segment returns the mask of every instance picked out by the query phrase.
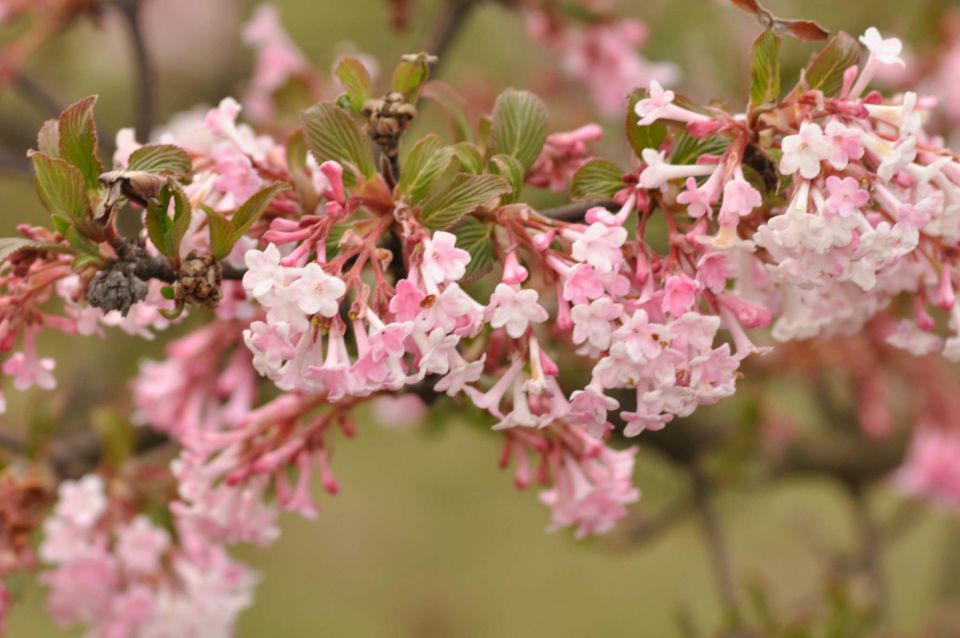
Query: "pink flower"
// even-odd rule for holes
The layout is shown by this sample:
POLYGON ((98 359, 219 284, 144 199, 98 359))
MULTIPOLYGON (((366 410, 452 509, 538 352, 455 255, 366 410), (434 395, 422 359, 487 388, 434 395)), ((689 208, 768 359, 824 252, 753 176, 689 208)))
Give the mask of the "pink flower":
POLYGON ((664 288, 664 295, 660 306, 663 311, 679 317, 694 307, 701 286, 694 280, 684 274, 668 276, 664 288))
POLYGON ((573 338, 574 343, 578 344, 588 342, 590 346, 598 350, 605 350, 609 347, 614 327, 611 322, 619 318, 623 311, 623 306, 606 297, 602 297, 593 301, 589 305, 583 304, 574 306, 571 311, 571 317, 574 323, 573 338))
POLYGON ((58 489, 58 500, 55 513, 59 517, 67 520, 81 528, 88 528, 94 525, 106 511, 107 502, 103 480, 97 474, 89 474, 80 479, 73 481, 69 480, 61 483, 58 489))
POLYGON ((301 269, 299 278, 290 285, 290 294, 297 299, 297 304, 301 311, 308 315, 319 314, 328 318, 334 317, 339 312, 339 299, 346 293, 346 284, 339 278, 329 274, 317 262, 313 262, 301 269))
POLYGON ((527 330, 530 323, 541 323, 549 317, 547 311, 537 303, 538 297, 537 291, 530 289, 522 289, 501 283, 496 288, 492 296, 488 310, 491 314, 490 325, 494 328, 505 327, 508 335, 514 338, 520 338, 527 330))
POLYGON ((685 179, 691 177, 711 175, 716 169, 716 165, 700 164, 681 164, 677 165, 668 163, 665 158, 665 152, 646 147, 642 153, 643 162, 647 165, 639 176, 639 187, 646 189, 654 189, 658 188, 667 182, 676 179, 685 179))
POLYGON ((762 198, 760 192, 747 182, 743 177, 742 169, 738 167, 736 177, 725 184, 723 191, 723 200, 718 217, 720 224, 727 226, 735 226, 739 222, 739 218, 749 215, 755 208, 761 206, 762 198))
POLYGON ((803 178, 812 179, 820 173, 821 168, 820 163, 830 158, 833 154, 833 147, 824 137, 822 128, 816 123, 807 121, 802 123, 798 133, 784 137, 781 144, 781 148, 783 152, 779 166, 781 172, 788 175, 792 174, 798 171, 803 178))
POLYGON ((893 64, 904 66, 905 64, 900 56, 902 51, 902 42, 897 38, 883 38, 878 30, 874 27, 870 27, 866 31, 859 39, 862 44, 867 47, 871 57, 884 64, 893 64))
POLYGON ((436 231, 432 238, 424 239, 424 248, 422 268, 424 277, 437 284, 448 282, 457 281, 463 277, 470 259, 470 254, 466 251, 455 247, 456 236, 451 233, 443 231, 436 231))
POLYGON ((603 131, 599 125, 591 123, 569 132, 559 132, 548 135, 540 154, 527 174, 526 181, 534 186, 550 188, 556 192, 563 192, 568 188, 571 178, 589 157, 588 143, 596 141, 602 137, 603 131))
POLYGON ((623 260, 623 254, 621 248, 627 237, 627 231, 623 227, 617 226, 611 227, 599 222, 591 224, 572 244, 572 257, 578 261, 590 264, 600 273, 609 273, 616 269, 623 260))
POLYGON ((56 381, 52 374, 56 363, 53 358, 38 358, 34 353, 17 352, 8 359, 2 366, 3 373, 14 377, 14 388, 23 391, 35 386, 45 390, 53 390, 56 386, 56 381))
POLYGON ((925 498, 940 506, 953 510, 960 509, 960 436, 955 429, 941 426, 937 424, 923 423, 917 425, 909 451, 903 464, 894 475, 894 484, 906 494, 925 498))
POLYGON ((841 217, 848 217, 864 206, 871 199, 868 192, 860 188, 857 180, 851 177, 840 178, 832 175, 826 179, 826 185, 829 195, 826 201, 826 210, 841 217))
POLYGON ((169 534, 164 530, 156 527, 143 515, 136 517, 130 524, 120 529, 118 536, 117 555, 124 567, 134 573, 148 574, 157 570, 159 566, 161 557, 170 545, 169 534))

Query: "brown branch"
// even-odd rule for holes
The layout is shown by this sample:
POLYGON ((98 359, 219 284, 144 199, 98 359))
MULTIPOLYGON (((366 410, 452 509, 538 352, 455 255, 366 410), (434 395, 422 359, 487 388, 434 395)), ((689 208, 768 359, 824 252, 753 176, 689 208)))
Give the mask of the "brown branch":
POLYGON ((429 39, 422 49, 437 58, 430 66, 430 77, 436 77, 451 46, 464 25, 468 16, 479 0, 447 0, 446 8, 439 19, 429 39))
POLYGON ((63 102, 56 97, 51 91, 37 81, 21 71, 15 76, 13 84, 22 95, 36 106, 54 116, 60 114, 64 109, 63 102))
POLYGON ((612 200, 606 199, 604 200, 595 200, 576 202, 552 208, 545 209, 538 211, 540 215, 552 219, 562 221, 580 221, 589 209, 597 207, 602 207, 612 211, 617 211, 621 207, 612 200))
POLYGON ((125 20, 134 52, 136 84, 136 122, 135 127, 137 138, 146 142, 153 127, 155 116, 155 79, 153 66, 146 43, 144 32, 140 23, 140 10, 144 0, 117 0, 115 4, 125 20))
POLYGON ((887 587, 883 572, 880 529, 870 510, 866 486, 859 483, 852 483, 847 486, 854 523, 859 541, 859 550, 856 563, 868 582, 871 591, 872 605, 876 620, 882 620, 886 613, 887 601, 887 587))
MULTIPOLYGON (((71 437, 54 441, 50 454, 49 459, 58 477, 62 479, 76 478, 92 471, 98 466, 103 459, 104 451, 100 438, 94 431, 87 431, 71 437)), ((167 444, 169 440, 166 436, 150 428, 137 428, 134 444, 134 454, 142 455, 157 449, 167 444)))

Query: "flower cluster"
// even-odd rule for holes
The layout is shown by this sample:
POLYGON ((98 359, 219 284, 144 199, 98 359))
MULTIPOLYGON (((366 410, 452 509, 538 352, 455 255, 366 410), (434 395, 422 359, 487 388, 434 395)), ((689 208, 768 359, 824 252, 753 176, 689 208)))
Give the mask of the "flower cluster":
POLYGON ((103 480, 95 474, 61 484, 56 508, 44 524, 44 539, 39 550, 40 558, 51 567, 41 578, 50 589, 48 607, 55 620, 62 626, 84 625, 91 636, 115 638, 156 636, 213 637, 232 635, 235 617, 250 604, 255 578, 249 570, 229 558, 220 546, 212 543, 186 525, 179 525, 175 544, 169 532, 143 515, 127 516, 127 505, 111 495, 103 480))

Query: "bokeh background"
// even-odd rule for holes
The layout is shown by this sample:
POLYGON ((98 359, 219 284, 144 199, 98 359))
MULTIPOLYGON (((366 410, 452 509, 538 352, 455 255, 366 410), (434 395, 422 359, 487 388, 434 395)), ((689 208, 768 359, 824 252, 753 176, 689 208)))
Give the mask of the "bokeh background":
MULTIPOLYGON (((605 539, 583 541, 544 532, 549 515, 532 491, 516 492, 510 475, 496 468, 500 440, 452 412, 425 426, 397 427, 402 415, 365 415, 358 438, 339 447, 335 467, 344 489, 338 498, 322 497, 322 517, 313 523, 287 516, 281 541, 266 551, 243 548, 238 552, 263 575, 255 606, 243 615, 240 638, 329 636, 410 638, 684 636, 684 626, 709 632, 721 618, 701 531, 694 520, 685 520, 658 538, 640 544, 622 532, 605 539)), ((717 504, 727 529, 738 580, 766 590, 775 605, 800 606, 825 588, 824 549, 853 543, 845 497, 832 485, 812 480, 796 480, 725 493, 717 504)), ((249 72, 252 55, 241 45, 240 29, 256 3, 236 0, 151 0, 147 9, 148 40, 158 66, 160 117, 237 92, 249 72)), ((759 27, 721 0, 647 0, 621 3, 622 13, 644 19, 652 31, 646 57, 676 63, 682 71, 681 90, 700 99, 720 98, 739 105, 748 88, 749 44, 759 27)), ((95 406, 106 401, 128 402, 125 385, 142 357, 160 355, 165 337, 151 344, 114 334, 109 342, 49 340, 41 346, 57 357, 64 394, 15 396, 1 426, 16 428, 44 419, 60 430, 81 427, 97 416, 95 406)), ((374 55, 386 68, 402 53, 418 50, 441 10, 437 2, 416 0, 410 27, 401 34, 390 29, 385 0, 276 0, 291 35, 319 68, 329 68, 339 53, 353 49, 374 55)), ((132 63, 120 21, 108 13, 101 22, 84 21, 44 47, 28 68, 66 102, 98 92, 98 112, 106 128, 114 131, 131 122, 132 63)), ((898 539, 886 557, 893 626, 906 635, 942 635, 924 631, 928 618, 960 595, 960 529, 950 514, 931 512, 898 539)), ((492 1, 477 8, 445 60, 444 79, 482 102, 510 84, 535 89, 546 81, 556 61, 527 38, 522 17, 492 1)), ((939 26, 943 0, 767 0, 778 15, 816 19, 829 29, 861 34, 868 25, 901 36, 915 51, 929 45, 939 26)), ((641 519, 666 507, 684 486, 674 470, 642 446, 636 476, 644 495, 633 514, 641 519)), ((28 178, 3 173, 0 177, 0 231, 7 235, 23 219, 42 219, 28 178)), ((8 90, 0 89, 0 125, 8 148, 24 145, 46 116, 8 90)), ((61 637, 42 611, 42 589, 25 582, 8 631, 13 638, 61 637)), ((581 125, 586 102, 576 91, 552 109, 554 130, 581 125)), ((815 46, 789 41, 784 45, 789 86, 815 46)), ((881 513, 901 506, 896 496, 875 495, 881 513)), ((613 134, 604 151, 621 156, 626 151, 613 134)), ((604 123, 615 132, 620 123, 604 123)))

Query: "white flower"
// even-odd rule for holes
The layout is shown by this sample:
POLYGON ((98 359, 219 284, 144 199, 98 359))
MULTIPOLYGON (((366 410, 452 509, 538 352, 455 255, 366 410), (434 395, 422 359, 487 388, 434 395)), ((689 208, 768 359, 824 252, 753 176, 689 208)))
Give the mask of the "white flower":
POLYGON ((531 289, 522 290, 500 282, 491 297, 491 303, 492 315, 490 323, 493 328, 505 327, 508 335, 513 338, 520 338, 526 331, 529 323, 540 323, 548 319, 548 313, 538 302, 538 292, 531 289))
POLYGON ((588 305, 582 304, 574 306, 571 311, 571 317, 574 324, 573 341, 578 344, 588 341, 591 346, 602 351, 610 347, 611 339, 614 328, 612 321, 618 318, 622 314, 623 305, 612 302, 607 296, 593 301, 588 305))
POLYGON ((339 309, 339 299, 346 293, 346 284, 340 279, 326 272, 319 263, 313 262, 302 268, 300 278, 293 282, 290 287, 290 293, 296 300, 301 311, 308 315, 320 314, 329 318, 335 316, 339 309))
POLYGON ((860 42, 869 50, 871 57, 884 64, 893 64, 906 66, 900 55, 902 51, 902 43, 897 37, 884 39, 875 27, 871 27, 866 30, 864 35, 859 38, 860 42))
POLYGON ((819 125, 813 122, 803 122, 797 134, 784 137, 781 144, 783 154, 779 167, 781 173, 789 175, 799 171, 801 176, 806 179, 814 179, 820 172, 821 168, 820 163, 833 155, 833 148, 829 141, 823 136, 823 131, 819 125))
POLYGON ((255 249, 246 251, 244 258, 247 270, 243 277, 242 283, 246 291, 255 298, 261 299, 267 295, 283 281, 284 268, 280 264, 280 251, 274 244, 269 244, 263 252, 255 249))
POLYGON ((424 250, 422 271, 425 277, 438 284, 453 281, 457 281, 463 277, 470 259, 470 255, 467 251, 455 247, 456 236, 448 232, 442 231, 436 231, 432 238, 424 240, 424 250))
POLYGON ((58 490, 58 501, 55 513, 59 518, 65 519, 82 528, 87 528, 93 525, 103 514, 106 510, 107 504, 104 483, 100 476, 95 474, 89 474, 78 480, 62 482, 58 490))

